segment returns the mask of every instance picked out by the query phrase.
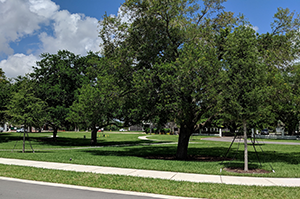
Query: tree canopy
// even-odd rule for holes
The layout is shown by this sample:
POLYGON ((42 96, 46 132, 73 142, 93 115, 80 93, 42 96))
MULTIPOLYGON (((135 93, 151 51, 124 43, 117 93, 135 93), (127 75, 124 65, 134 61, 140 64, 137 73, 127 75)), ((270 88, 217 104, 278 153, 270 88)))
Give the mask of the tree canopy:
POLYGON ((240 16, 236 17, 230 12, 224 12, 222 5, 223 1, 214 0, 201 2, 190 0, 176 0, 172 1, 158 0, 149 1, 143 0, 127 0, 122 6, 123 15, 116 17, 107 15, 100 23, 101 28, 100 35, 103 41, 103 55, 111 60, 111 70, 114 70, 115 78, 122 85, 119 92, 128 93, 135 93, 134 106, 129 109, 133 113, 145 112, 149 118, 159 115, 162 121, 175 120, 180 127, 180 134, 178 144, 177 159, 187 159, 187 150, 190 134, 197 132, 200 127, 220 113, 225 111, 240 125, 245 122, 254 124, 259 121, 250 121, 259 114, 267 115, 271 101, 265 97, 270 93, 271 74, 278 72, 280 68, 286 68, 299 55, 296 40, 298 34, 299 20, 287 9, 279 9, 275 15, 271 33, 259 35, 251 29, 251 25, 240 16), (125 15, 127 21, 122 20, 125 15))
POLYGON ((241 18, 234 17, 232 13, 223 11, 222 1, 204 1, 203 7, 196 1, 190 0, 162 1, 164 0, 144 1, 128 0, 122 6, 122 11, 130 20, 124 24, 120 18, 106 16, 102 22, 100 35, 103 41, 103 54, 114 61, 113 68, 117 74, 116 79, 123 83, 123 92, 128 94, 135 93, 134 105, 129 114, 142 112, 139 116, 143 115, 149 118, 159 115, 162 121, 167 121, 172 117, 180 126, 180 136, 178 144, 177 158, 184 160, 187 156, 187 148, 190 135, 199 129, 199 121, 209 110, 213 114, 218 113, 217 103, 221 91, 217 82, 222 80, 222 71, 214 45, 214 37, 220 29, 237 24, 241 18))
MULTIPOLYGON (((54 139, 55 139, 58 128, 65 128, 69 129, 72 124, 66 119, 70 109, 69 109, 72 104, 76 98, 77 90, 82 87, 83 83, 89 81, 89 76, 86 70, 88 66, 87 57, 81 57, 70 52, 63 50, 65 51, 60 51, 56 54, 50 54, 46 53, 41 55, 42 60, 37 62, 37 67, 34 67, 34 72, 29 75, 35 81, 36 85, 35 89, 36 96, 46 102, 48 107, 47 112, 49 117, 48 124, 53 127, 54 131, 54 139)), ((96 56, 95 54, 91 53, 87 56, 96 56)))
MULTIPOLYGON (((99 59, 90 59, 89 61, 93 66, 97 66, 96 73, 94 80, 83 85, 79 90, 79 94, 74 102, 70 108, 70 111, 67 119, 72 122, 85 128, 92 128, 91 139, 91 144, 94 145, 97 143, 97 131, 102 128, 109 125, 120 123, 115 120, 117 118, 123 118, 125 117, 120 117, 121 113, 122 100, 120 96, 119 89, 118 85, 114 85, 114 76, 107 69, 106 63, 104 58, 99 59)), ((87 68, 88 71, 95 69, 96 68, 87 68)))
POLYGON ((9 81, 7 79, 1 67, 0 70, 0 124, 1 124, 6 122, 5 115, 5 111, 7 110, 6 106, 8 103, 10 99, 11 85, 9 81))
POLYGON ((12 97, 9 103, 8 102, 6 113, 10 118, 10 122, 15 125, 24 125, 24 128, 29 127, 34 127, 39 128, 44 125, 47 120, 47 104, 43 101, 35 96, 33 86, 34 88, 33 82, 28 79, 29 78, 24 77, 19 83, 19 87, 18 91, 12 93, 12 97))

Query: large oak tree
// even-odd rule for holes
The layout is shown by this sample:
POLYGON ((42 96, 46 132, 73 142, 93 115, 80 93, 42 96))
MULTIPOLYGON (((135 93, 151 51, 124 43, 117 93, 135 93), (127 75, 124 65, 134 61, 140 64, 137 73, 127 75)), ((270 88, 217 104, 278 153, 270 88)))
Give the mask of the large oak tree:
MULTIPOLYGON (((35 95, 47 103, 48 124, 54 129, 53 138, 56 139, 57 131, 60 128, 64 128, 69 129, 74 124, 66 119, 70 110, 70 107, 75 100, 76 99, 77 91, 85 82, 89 82, 89 75, 86 70, 88 66, 88 56, 97 56, 91 53, 86 57, 81 57, 72 53, 68 51, 63 50, 58 52, 57 54, 52 54, 46 53, 41 55, 42 60, 37 62, 37 67, 34 67, 34 72, 30 74, 31 78, 35 81, 35 95)), ((93 74, 89 74, 92 76, 95 76, 93 74)))
POLYGON ((127 93, 127 97, 134 96, 131 101, 131 106, 126 106, 127 114, 136 118, 140 115, 140 120, 153 118, 159 115, 162 120, 175 119, 180 126, 180 135, 178 143, 177 158, 186 160, 189 137, 195 132, 211 117, 203 118, 205 114, 209 112, 213 115, 219 111, 217 107, 221 91, 217 82, 222 80, 222 72, 216 50, 214 46, 214 36, 224 27, 232 26, 238 22, 239 18, 233 17, 233 13, 223 11, 222 0, 206 0, 201 2, 194 0, 127 0, 122 6, 122 13, 118 17, 106 16, 100 23, 101 30, 100 35, 103 41, 103 55, 111 60, 118 84, 122 82, 120 93, 127 93), (125 17, 128 22, 123 22, 125 17), (204 120, 199 124, 200 119, 204 120))

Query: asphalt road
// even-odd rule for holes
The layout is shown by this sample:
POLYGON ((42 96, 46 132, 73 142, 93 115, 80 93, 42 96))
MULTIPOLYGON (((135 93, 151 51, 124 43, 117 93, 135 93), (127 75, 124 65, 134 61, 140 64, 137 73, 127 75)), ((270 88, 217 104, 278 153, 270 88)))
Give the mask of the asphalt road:
POLYGON ((159 198, 163 199, 170 198, 179 199, 180 197, 163 196, 159 195, 142 193, 111 190, 100 189, 94 188, 65 185, 50 183, 46 183, 30 181, 14 179, 8 179, 0 178, 0 198, 3 199, 82 199, 86 198, 91 199, 150 199, 159 198))

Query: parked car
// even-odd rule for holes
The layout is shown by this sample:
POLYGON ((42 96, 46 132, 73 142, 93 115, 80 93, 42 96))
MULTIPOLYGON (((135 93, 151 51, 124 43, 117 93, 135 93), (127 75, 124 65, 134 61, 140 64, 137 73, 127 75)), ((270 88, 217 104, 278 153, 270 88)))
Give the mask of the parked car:
POLYGON ((261 131, 261 135, 269 135, 268 129, 264 129, 261 131))
POLYGON ((24 128, 20 128, 22 129, 17 129, 16 132, 24 132, 24 128))
POLYGON ((3 130, 3 127, 0 127, 0 132, 3 132, 4 128, 3 130))
POLYGON ((121 129, 118 131, 125 131, 125 129, 121 129))

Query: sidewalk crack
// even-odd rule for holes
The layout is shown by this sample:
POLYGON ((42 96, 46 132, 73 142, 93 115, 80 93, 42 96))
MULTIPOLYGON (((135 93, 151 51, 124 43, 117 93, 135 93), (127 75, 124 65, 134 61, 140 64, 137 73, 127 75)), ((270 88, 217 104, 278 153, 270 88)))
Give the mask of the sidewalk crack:
POLYGON ((172 179, 179 173, 175 173, 170 179, 170 180, 174 180, 172 179))
POLYGON ((134 170, 130 172, 126 175, 130 175, 138 171, 139 170, 134 170))
POLYGON ((270 180, 271 179, 265 178, 265 180, 273 184, 273 185, 277 186, 278 185, 270 180))

